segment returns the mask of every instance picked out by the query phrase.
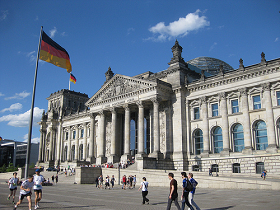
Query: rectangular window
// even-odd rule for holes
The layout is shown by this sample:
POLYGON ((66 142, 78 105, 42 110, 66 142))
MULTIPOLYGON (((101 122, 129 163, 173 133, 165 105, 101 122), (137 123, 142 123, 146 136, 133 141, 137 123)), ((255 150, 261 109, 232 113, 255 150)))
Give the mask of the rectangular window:
POLYGON ((238 100, 233 100, 231 101, 232 109, 232 113, 238 113, 239 111, 239 109, 238 100))
POLYGON ((256 109, 261 109, 261 104, 260 95, 256 95, 258 96, 253 96, 253 107, 254 111, 256 109))
POLYGON ((278 91, 276 92, 277 96, 277 104, 279 107, 280 103, 280 91, 278 91))
POLYGON ((194 110, 194 119, 200 119, 200 112, 199 107, 195 107, 194 110))
POLYGON ((68 132, 66 132, 65 135, 65 139, 68 140, 68 132))
POLYGON ((77 138, 76 137, 76 131, 73 131, 73 139, 77 138))
POLYGON ((218 104, 216 103, 217 104, 212 104, 212 117, 217 116, 218 116, 218 104))
POLYGON ((81 138, 85 137, 84 136, 84 129, 82 129, 81 132, 81 138))

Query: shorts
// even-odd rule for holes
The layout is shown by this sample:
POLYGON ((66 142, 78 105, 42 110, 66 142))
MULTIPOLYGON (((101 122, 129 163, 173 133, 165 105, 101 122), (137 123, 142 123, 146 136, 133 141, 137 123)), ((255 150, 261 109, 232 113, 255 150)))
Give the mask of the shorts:
POLYGON ((11 187, 10 190, 11 192, 18 189, 16 188, 18 187, 12 189, 11 187))
POLYGON ((34 192, 42 193, 42 189, 34 189, 34 192))
POLYGON ((30 198, 32 194, 31 190, 29 193, 25 194, 20 194, 19 199, 21 200, 25 199, 23 198, 26 197, 30 196, 30 198))

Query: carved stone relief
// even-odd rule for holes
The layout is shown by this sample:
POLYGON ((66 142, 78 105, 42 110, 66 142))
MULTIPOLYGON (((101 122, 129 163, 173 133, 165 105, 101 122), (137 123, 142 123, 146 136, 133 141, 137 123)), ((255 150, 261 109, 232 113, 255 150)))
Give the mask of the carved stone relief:
POLYGON ((162 111, 159 113, 160 129, 160 151, 163 153, 167 152, 166 151, 166 115, 164 111, 162 111))

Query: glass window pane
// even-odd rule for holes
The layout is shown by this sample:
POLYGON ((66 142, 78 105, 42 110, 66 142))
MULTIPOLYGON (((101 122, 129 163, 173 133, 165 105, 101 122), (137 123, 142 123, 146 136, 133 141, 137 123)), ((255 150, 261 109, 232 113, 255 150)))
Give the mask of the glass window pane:
POLYGON ((261 109, 261 102, 259 94, 258 96, 253 96, 253 103, 254 109, 261 109))
POLYGON ((277 104, 279 107, 280 103, 280 91, 275 92, 277 93, 277 104))
POLYGON ((239 109, 238 100, 233 100, 231 101, 232 105, 232 113, 238 113, 239 111, 239 109))

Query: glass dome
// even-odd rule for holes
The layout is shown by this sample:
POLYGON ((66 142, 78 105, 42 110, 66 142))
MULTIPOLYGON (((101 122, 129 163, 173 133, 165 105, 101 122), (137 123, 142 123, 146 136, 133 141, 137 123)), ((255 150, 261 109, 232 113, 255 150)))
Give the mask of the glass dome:
POLYGON ((223 61, 215 58, 207 57, 200 57, 193 59, 187 62, 188 64, 192 64, 188 67, 191 68, 191 66, 194 66, 209 73, 213 75, 218 73, 220 69, 220 65, 222 65, 225 72, 235 70, 230 65, 223 61))

